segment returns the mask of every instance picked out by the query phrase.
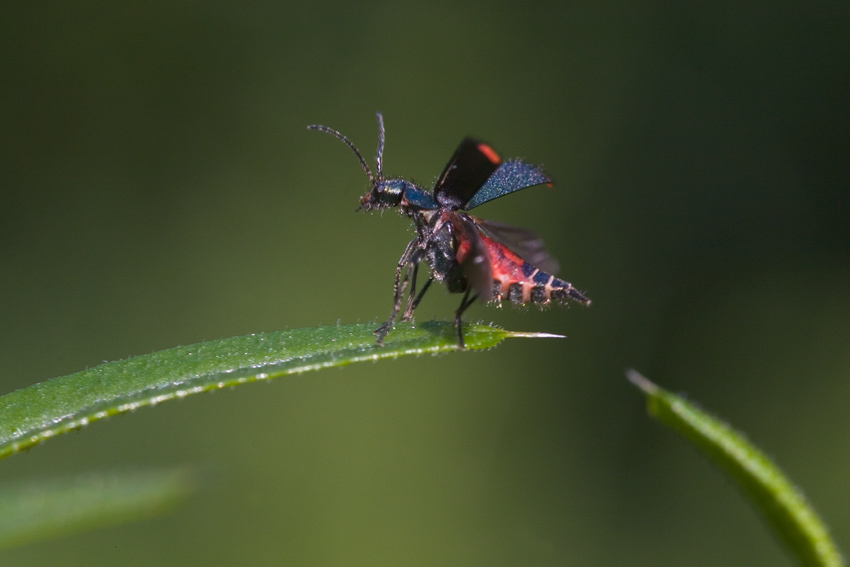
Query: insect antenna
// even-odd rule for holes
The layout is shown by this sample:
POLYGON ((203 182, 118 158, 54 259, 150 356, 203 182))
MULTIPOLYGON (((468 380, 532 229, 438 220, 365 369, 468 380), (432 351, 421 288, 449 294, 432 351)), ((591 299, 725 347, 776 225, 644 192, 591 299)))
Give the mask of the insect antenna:
MULTIPOLYGON (((307 127, 310 130, 316 130, 327 133, 336 137, 346 144, 355 154, 359 160, 364 170, 368 176, 373 186, 376 186, 381 177, 380 176, 381 167, 380 158, 380 151, 379 154, 378 169, 379 175, 377 179, 374 174, 373 174, 366 161, 356 146, 345 136, 339 132, 326 126, 320 125, 311 125, 307 127)), ((381 143, 381 148, 383 144, 381 143)))
POLYGON ((377 117, 379 129, 379 142, 376 160, 377 168, 377 176, 378 180, 383 180, 383 172, 382 168, 383 160, 383 155, 385 140, 385 131, 383 118, 381 113, 377 112, 377 117))

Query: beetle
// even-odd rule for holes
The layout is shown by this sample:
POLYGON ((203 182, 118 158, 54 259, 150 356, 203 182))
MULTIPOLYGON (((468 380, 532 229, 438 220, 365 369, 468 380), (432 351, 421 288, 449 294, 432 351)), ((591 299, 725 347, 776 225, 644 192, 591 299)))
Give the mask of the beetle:
POLYGON ((490 145, 472 138, 464 138, 439 177, 431 192, 406 179, 384 176, 383 161, 385 130, 382 114, 377 112, 379 139, 374 173, 356 146, 340 132, 323 125, 309 125, 308 129, 327 133, 342 141, 354 152, 371 183, 371 189, 361 197, 357 212, 395 208, 412 220, 416 230, 416 236, 407 246, 397 265, 393 291, 393 306, 389 320, 374 331, 380 346, 398 318, 408 284, 410 288, 401 321, 410 321, 423 296, 434 280, 443 281, 450 293, 463 293, 463 298, 454 315, 459 347, 465 348, 462 326, 462 314, 477 298, 501 305, 502 299, 517 304, 533 303, 541 306, 572 301, 588 306, 592 301, 570 283, 553 276, 558 270, 558 264, 547 251, 541 238, 529 230, 472 216, 468 211, 491 200, 528 187, 553 183, 541 169, 517 159, 504 161, 490 145), (430 267, 430 276, 417 294, 417 278, 419 266, 423 261, 430 267))

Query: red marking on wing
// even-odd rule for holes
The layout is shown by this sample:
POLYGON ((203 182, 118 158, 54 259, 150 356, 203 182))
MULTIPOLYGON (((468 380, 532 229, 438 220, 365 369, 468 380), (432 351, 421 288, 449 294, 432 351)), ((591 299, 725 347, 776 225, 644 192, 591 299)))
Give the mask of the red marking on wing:
POLYGON ((492 163, 497 164, 501 162, 501 158, 497 152, 492 148, 488 145, 484 143, 479 143, 478 146, 479 151, 487 157, 492 163))

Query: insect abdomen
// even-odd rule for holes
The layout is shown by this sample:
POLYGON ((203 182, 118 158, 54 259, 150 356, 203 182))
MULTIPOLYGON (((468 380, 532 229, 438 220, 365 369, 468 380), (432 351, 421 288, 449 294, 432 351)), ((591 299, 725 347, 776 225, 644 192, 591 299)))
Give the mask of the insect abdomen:
POLYGON ((551 302, 561 303, 572 301, 588 305, 592 302, 570 283, 542 271, 523 260, 504 245, 482 236, 491 256, 493 276, 493 300, 499 302, 503 300, 518 304, 534 303, 540 305, 545 305, 551 302))
POLYGON ((563 303, 570 300, 589 305, 591 301, 574 287, 571 283, 567 282, 534 268, 529 264, 524 262, 523 268, 529 267, 533 275, 519 280, 508 278, 494 278, 494 300, 498 302, 502 300, 509 301, 515 304, 524 304, 531 303, 542 305, 552 302, 563 303))

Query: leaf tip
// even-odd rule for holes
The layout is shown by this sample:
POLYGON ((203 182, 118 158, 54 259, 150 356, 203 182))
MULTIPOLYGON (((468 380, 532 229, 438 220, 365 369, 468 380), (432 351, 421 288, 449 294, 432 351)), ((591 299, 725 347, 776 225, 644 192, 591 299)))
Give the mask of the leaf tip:
POLYGON ((507 337, 514 338, 568 338, 564 335, 561 335, 549 333, 535 332, 524 332, 506 331, 507 337))
POLYGON ((637 371, 633 369, 627 369, 625 372, 627 379, 634 385, 648 395, 654 395, 659 390, 658 386, 645 377, 637 371))

